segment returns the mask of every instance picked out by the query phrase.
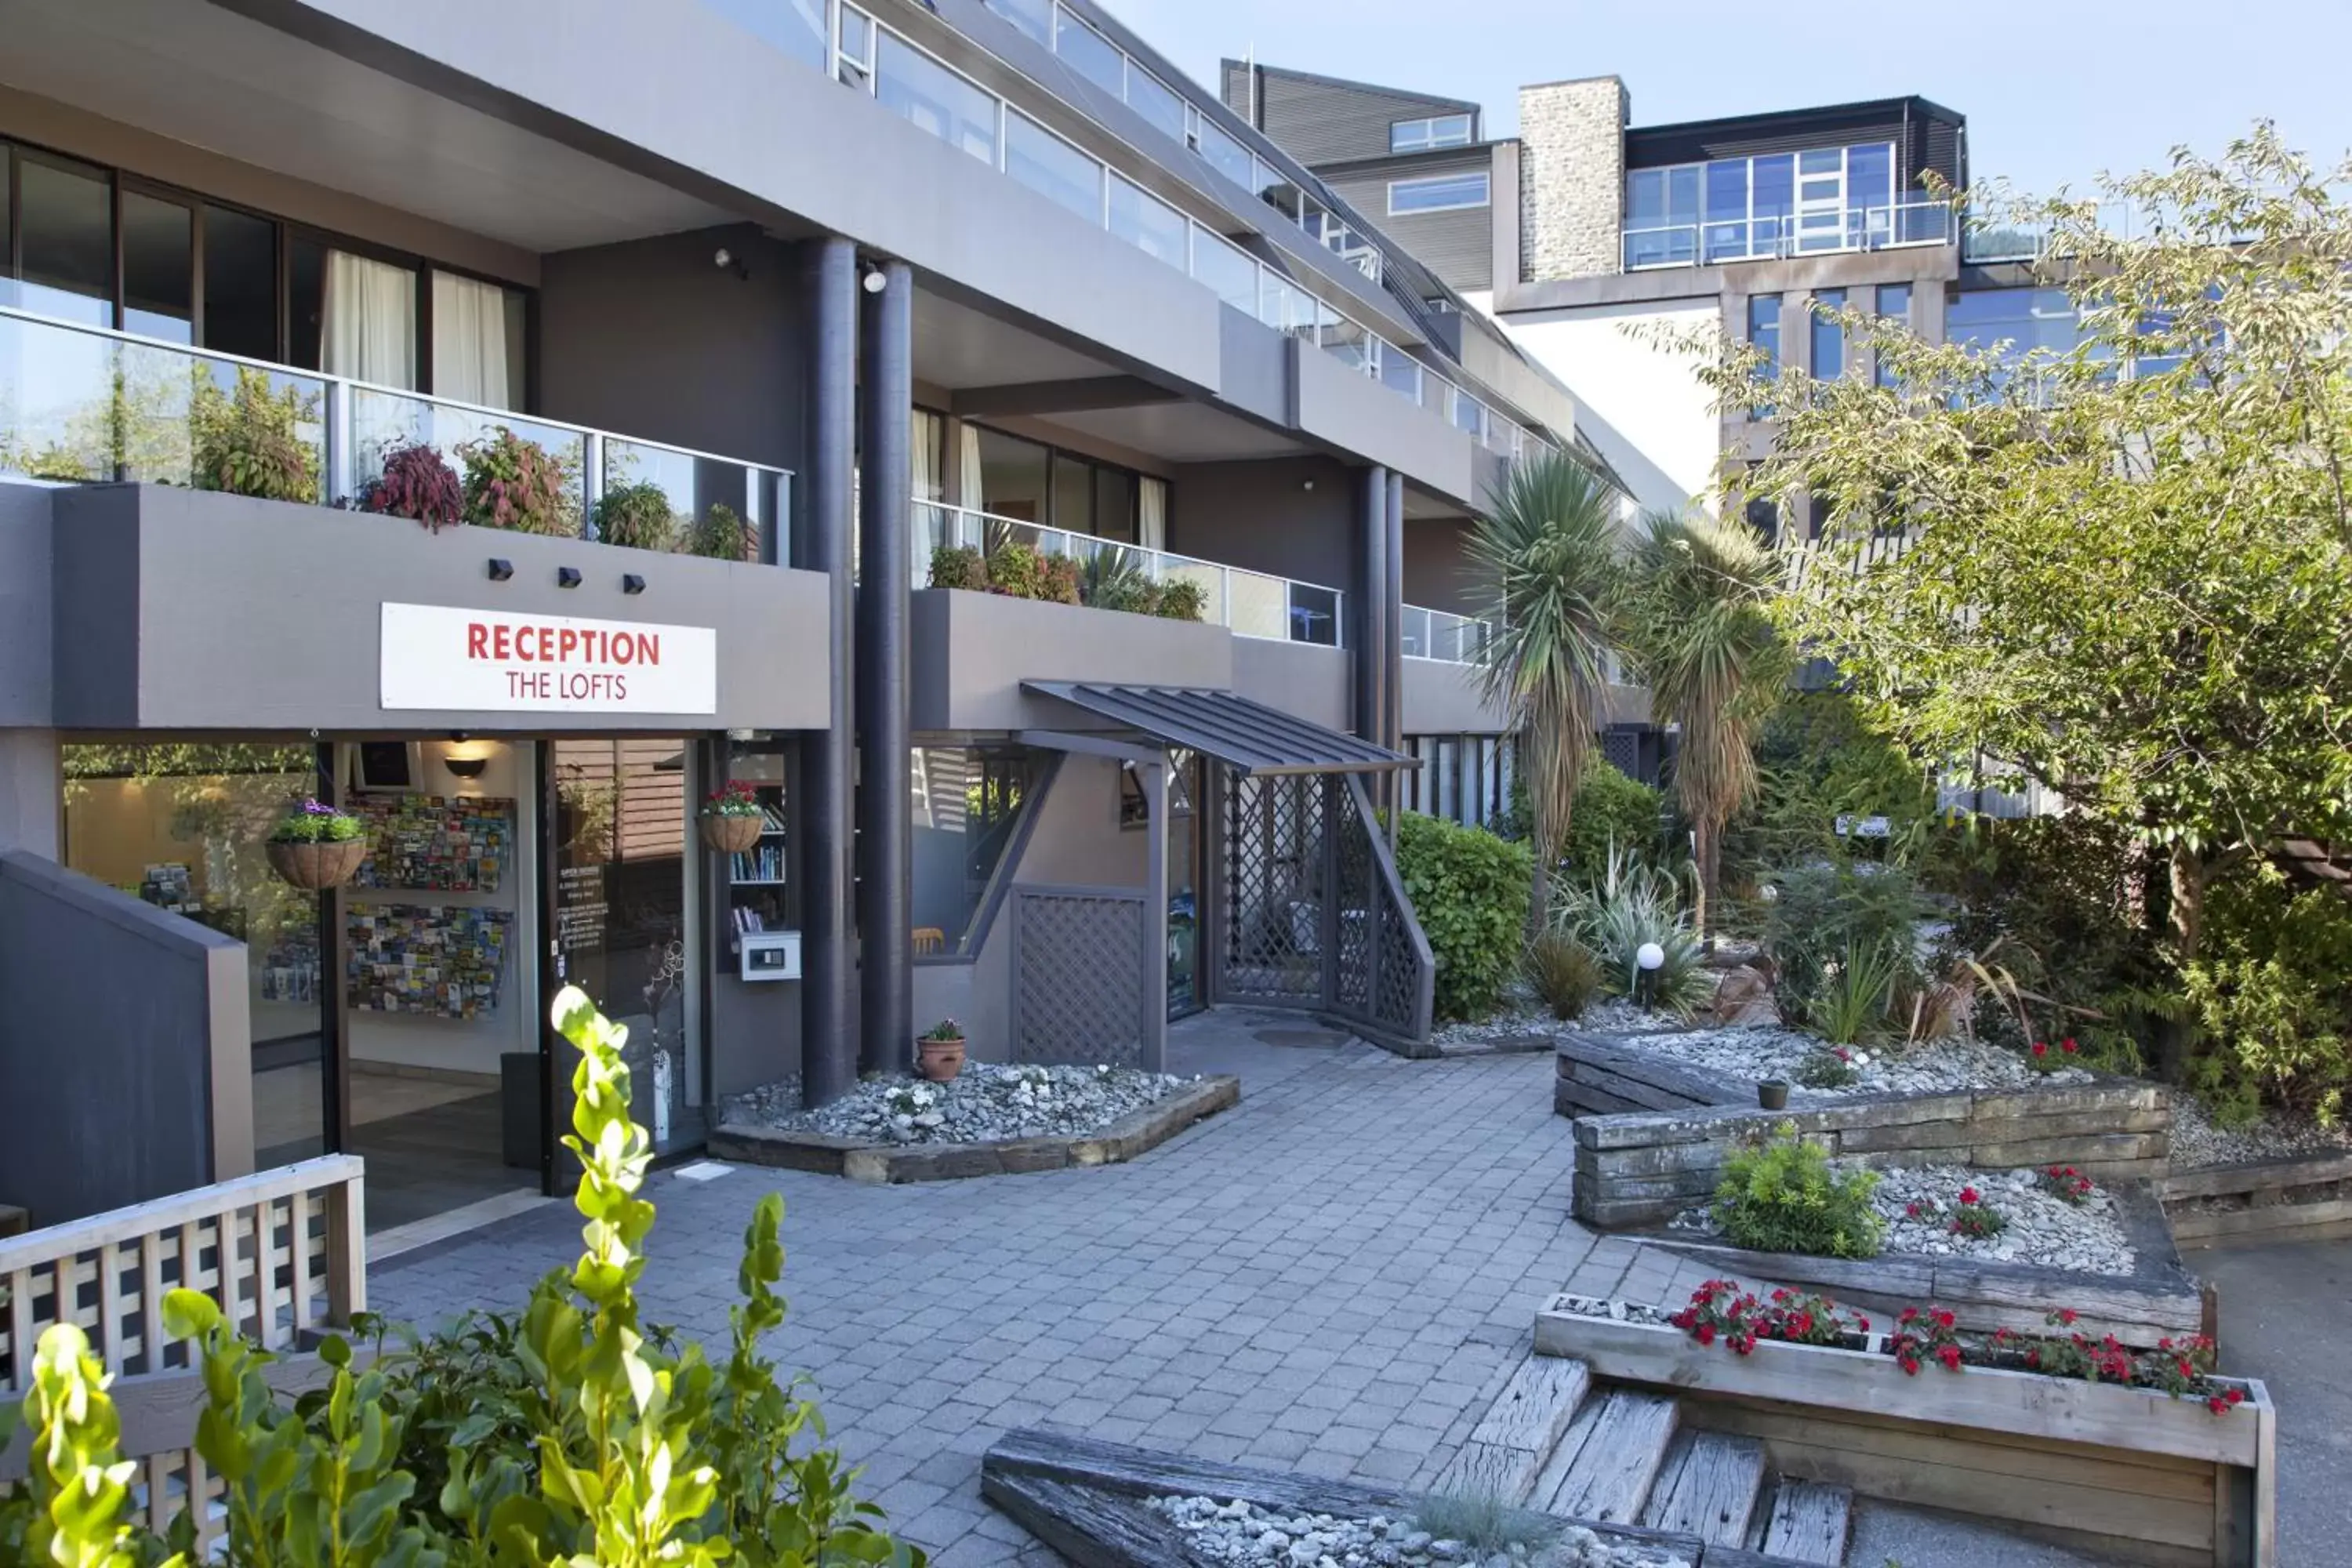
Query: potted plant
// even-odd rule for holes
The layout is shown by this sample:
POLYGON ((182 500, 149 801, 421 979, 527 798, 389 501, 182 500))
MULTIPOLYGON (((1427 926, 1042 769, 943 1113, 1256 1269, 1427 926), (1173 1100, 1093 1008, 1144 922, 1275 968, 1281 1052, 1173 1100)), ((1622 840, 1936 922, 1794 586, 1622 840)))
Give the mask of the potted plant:
POLYGON ((189 411, 192 439, 191 481, 194 488, 259 499, 316 503, 321 499, 320 450, 301 435, 301 426, 315 416, 315 395, 306 396, 292 385, 276 391, 265 372, 240 366, 232 390, 225 390, 208 376, 199 377, 189 411))
POLYGON ((709 794, 699 814, 700 834, 707 847, 730 855, 748 853, 757 845, 764 825, 764 815, 751 785, 740 781, 730 783, 709 794))
POLYGON ((382 473, 366 483, 355 503, 362 511, 402 517, 419 522, 433 531, 465 522, 465 498, 463 486, 455 468, 430 445, 403 442, 383 451, 382 473))
POLYGON ((679 525, 666 491, 658 484, 646 481, 611 489, 598 500, 593 514, 597 539, 606 543, 652 551, 670 551, 679 534, 679 525))
POLYGON ((936 1024, 918 1039, 918 1068, 923 1078, 934 1082, 947 1082, 956 1078, 964 1065, 966 1049, 962 1026, 950 1017, 936 1024))
POLYGON ((759 559, 761 549, 760 529, 724 502, 714 502, 701 517, 691 521, 686 530, 681 546, 686 553, 721 561, 753 562, 759 559))
POLYGON ((560 461, 543 447, 501 425, 492 434, 461 444, 457 449, 464 465, 465 521, 478 526, 549 536, 576 537, 580 529, 575 501, 560 461))
POLYGON ((309 797, 278 822, 264 846, 270 867, 283 880, 299 889, 314 891, 341 886, 354 878, 370 851, 364 824, 360 818, 309 797))

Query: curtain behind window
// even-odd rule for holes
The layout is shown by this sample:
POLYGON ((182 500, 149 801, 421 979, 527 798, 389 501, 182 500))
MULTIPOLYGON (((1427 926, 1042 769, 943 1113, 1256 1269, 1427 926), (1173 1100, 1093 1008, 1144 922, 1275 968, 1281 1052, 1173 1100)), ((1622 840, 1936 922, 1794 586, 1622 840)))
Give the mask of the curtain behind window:
POLYGON ((320 368, 329 374, 401 389, 416 386, 415 277, 412 270, 341 251, 328 251, 321 314, 320 368))
POLYGON ((961 426, 960 476, 959 504, 967 510, 982 510, 984 505, 984 473, 980 427, 967 423, 961 426))
POLYGON ((513 408, 520 380, 520 366, 509 365, 507 291, 501 287, 436 269, 432 276, 433 391, 439 395, 491 408, 513 408))
POLYGON ((938 502, 943 495, 941 467, 942 418, 938 415, 919 408, 912 411, 911 428, 911 469, 913 498, 919 503, 938 502))
POLYGON ((1139 543, 1147 549, 1166 550, 1167 483, 1160 479, 1146 476, 1139 479, 1139 543))

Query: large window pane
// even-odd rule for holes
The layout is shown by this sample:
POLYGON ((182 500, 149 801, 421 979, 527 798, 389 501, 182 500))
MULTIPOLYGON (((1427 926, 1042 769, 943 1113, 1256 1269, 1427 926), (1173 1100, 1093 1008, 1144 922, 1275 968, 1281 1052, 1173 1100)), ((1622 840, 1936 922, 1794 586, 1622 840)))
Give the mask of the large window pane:
POLYGON ((1706 166, 1705 177, 1706 220, 1712 224, 1744 222, 1748 215, 1748 166, 1746 159, 1715 162, 1706 166))
POLYGON ((1834 319, 1820 312, 1843 310, 1847 300, 1845 289, 1819 289, 1812 295, 1815 310, 1811 321, 1810 345, 1811 374, 1817 380, 1840 380, 1844 371, 1845 336, 1843 326, 1834 319))
POLYGON ((1066 64, 1115 96, 1125 98, 1126 60, 1123 52, 1099 34, 1065 10, 1057 7, 1055 49, 1066 64))
POLYGON ((1172 140, 1182 142, 1186 136, 1186 116, 1183 100, 1148 71, 1130 67, 1127 79, 1127 101, 1138 113, 1172 140))
POLYGON ((111 201, 109 179, 101 170, 20 153, 21 304, 27 310, 89 324, 111 327, 114 267, 111 201))
POLYGON ((253 358, 275 361, 278 356, 277 292, 277 226, 268 220, 219 206, 207 206, 204 215, 204 339, 206 347, 253 358))
POLYGON ((1846 200, 1850 207, 1867 209, 1886 207, 1892 200, 1892 145, 1884 143, 1853 147, 1848 150, 1846 200))
MULTIPOLYGON (((1912 301, 1912 285, 1905 284, 1880 284, 1876 298, 1876 314, 1894 326, 1907 329, 1912 301)), ((1884 355, 1879 355, 1874 373, 1875 384, 1891 387, 1896 384, 1893 368, 1884 355)))
MULTIPOLYGON (((983 426, 966 426, 977 433, 981 469, 980 508, 986 512, 1021 521, 1037 523, 1047 521, 1048 447, 983 426)), ((973 504, 969 496, 963 504, 973 504)))
POLYGON ((1388 185, 1388 210, 1391 216, 1416 213, 1485 207, 1490 204, 1490 176, 1484 171, 1475 173, 1392 181, 1388 185))
POLYGON ((1095 490, 1093 514, 1093 531, 1103 538, 1131 543, 1139 542, 1136 476, 1124 470, 1098 466, 1093 469, 1095 490))
POLYGON ((413 269, 338 250, 303 238, 292 246, 290 362, 299 366, 385 386, 412 390, 417 386, 416 274, 413 269))
POLYGON ((990 884, 1018 827, 1035 774, 1034 754, 1019 746, 977 748, 919 747, 912 752, 911 922, 929 954, 969 954, 990 884))
POLYGON ((1071 533, 1088 534, 1096 531, 1093 511, 1093 471, 1091 464, 1056 451, 1052 459, 1053 501, 1052 526, 1071 533))
POLYGON ((1765 362, 1761 371, 1766 374, 1778 374, 1780 360, 1780 297, 1776 294, 1759 294, 1749 297, 1748 307, 1748 341, 1763 352, 1765 362))
POLYGON ((1213 167, 1246 189, 1255 189, 1254 180, 1255 160, 1245 146, 1214 123, 1203 112, 1196 121, 1196 146, 1201 154, 1213 167))
POLYGON ((1017 112, 1009 112, 1006 121, 1006 171, 1017 180, 1050 198, 1092 224, 1100 225, 1103 219, 1102 191, 1103 168, 1097 162, 1017 112))
POLYGON ((1188 222, 1177 209, 1113 173, 1109 191, 1109 226, 1112 233, 1181 270, 1188 270, 1188 222))
POLYGON ((135 333, 184 343, 194 342, 194 214, 188 206, 134 191, 122 195, 123 329, 135 333))
POLYGON ((1223 238, 1195 226, 1193 235, 1192 274, 1196 279, 1213 289, 1223 300, 1245 312, 1255 312, 1258 308, 1258 267, 1255 258, 1223 238))
POLYGON ((997 100, 889 32, 877 30, 877 97, 881 102, 921 128, 992 166, 996 163, 997 100))
POLYGON ((520 330, 523 301, 520 292, 436 268, 432 278, 433 389, 438 395, 486 407, 520 410, 524 401, 523 371, 520 330))

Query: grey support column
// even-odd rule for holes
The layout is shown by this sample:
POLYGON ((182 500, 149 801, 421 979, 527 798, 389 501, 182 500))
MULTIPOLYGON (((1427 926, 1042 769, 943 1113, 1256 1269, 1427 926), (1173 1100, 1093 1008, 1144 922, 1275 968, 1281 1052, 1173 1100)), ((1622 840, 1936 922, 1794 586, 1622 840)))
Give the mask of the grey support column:
POLYGON ((1381 651, 1395 637, 1394 610, 1387 599, 1387 543, 1388 470, 1375 466, 1359 473, 1356 574, 1349 593, 1353 610, 1349 629, 1353 690, 1352 726, 1361 738, 1378 742, 1382 731, 1388 702, 1385 686, 1388 666, 1381 651))
POLYGON ((814 1108, 846 1094, 857 1081, 856 950, 853 919, 854 760, 852 724, 854 602, 852 531, 857 309, 856 247, 842 237, 812 240, 803 248, 809 373, 805 468, 795 488, 803 506, 801 525, 793 531, 798 567, 827 574, 832 635, 828 669, 802 672, 796 677, 827 681, 830 728, 806 735, 802 746, 801 797, 789 807, 798 837, 803 960, 801 985, 803 1104, 814 1108))
MULTIPOLYGON (((1147 801, 1146 837, 1148 841, 1143 937, 1139 1066, 1150 1072, 1165 1072, 1167 1018, 1169 1002, 1168 961, 1169 877, 1168 845, 1169 761, 1165 753, 1134 763, 1147 801)), ((1196 945, 1196 974, 1199 962, 1196 945)))
POLYGON ((861 1045, 857 1060, 865 1072, 904 1068, 913 1052, 911 976, 910 658, 911 490, 911 272, 903 262, 888 262, 875 271, 884 287, 864 295, 859 370, 862 423, 860 540, 861 561, 856 624, 856 713, 861 767, 857 812, 858 925, 861 940, 861 1045))
MULTIPOLYGON (((1384 663, 1382 726, 1376 739, 1391 750, 1402 750, 1402 575, 1403 510, 1403 475, 1390 471, 1385 487, 1383 564, 1385 576, 1382 599, 1387 636, 1383 647, 1384 663)), ((1394 816, 1399 801, 1396 774, 1391 771, 1379 776, 1379 802, 1391 816, 1391 832, 1394 836, 1394 816)))

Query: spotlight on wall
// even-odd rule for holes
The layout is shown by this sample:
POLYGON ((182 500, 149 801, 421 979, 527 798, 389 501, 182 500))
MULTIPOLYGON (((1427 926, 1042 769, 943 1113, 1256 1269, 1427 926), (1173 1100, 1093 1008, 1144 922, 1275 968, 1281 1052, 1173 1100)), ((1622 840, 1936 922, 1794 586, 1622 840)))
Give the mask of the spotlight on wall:
POLYGON ((869 264, 864 269, 862 286, 867 293, 879 295, 887 288, 887 276, 881 268, 869 264))
POLYGON ((575 568, 567 566, 559 568, 557 578, 560 588, 570 589, 578 587, 583 580, 581 572, 575 568))
POLYGON ((622 581, 623 592, 626 595, 639 595, 646 591, 646 580, 643 576, 633 574, 624 574, 622 581))
POLYGON ((489 558, 487 569, 489 581, 503 582, 509 580, 513 574, 511 561, 502 558, 489 558))
POLYGON ((478 779, 487 769, 488 758, 480 756, 452 756, 444 757, 444 764, 453 775, 462 780, 471 781, 478 779))
POLYGON ((723 271, 730 271, 740 279, 748 279, 749 274, 748 265, 727 247, 721 247, 715 251, 713 260, 715 267, 723 271))

